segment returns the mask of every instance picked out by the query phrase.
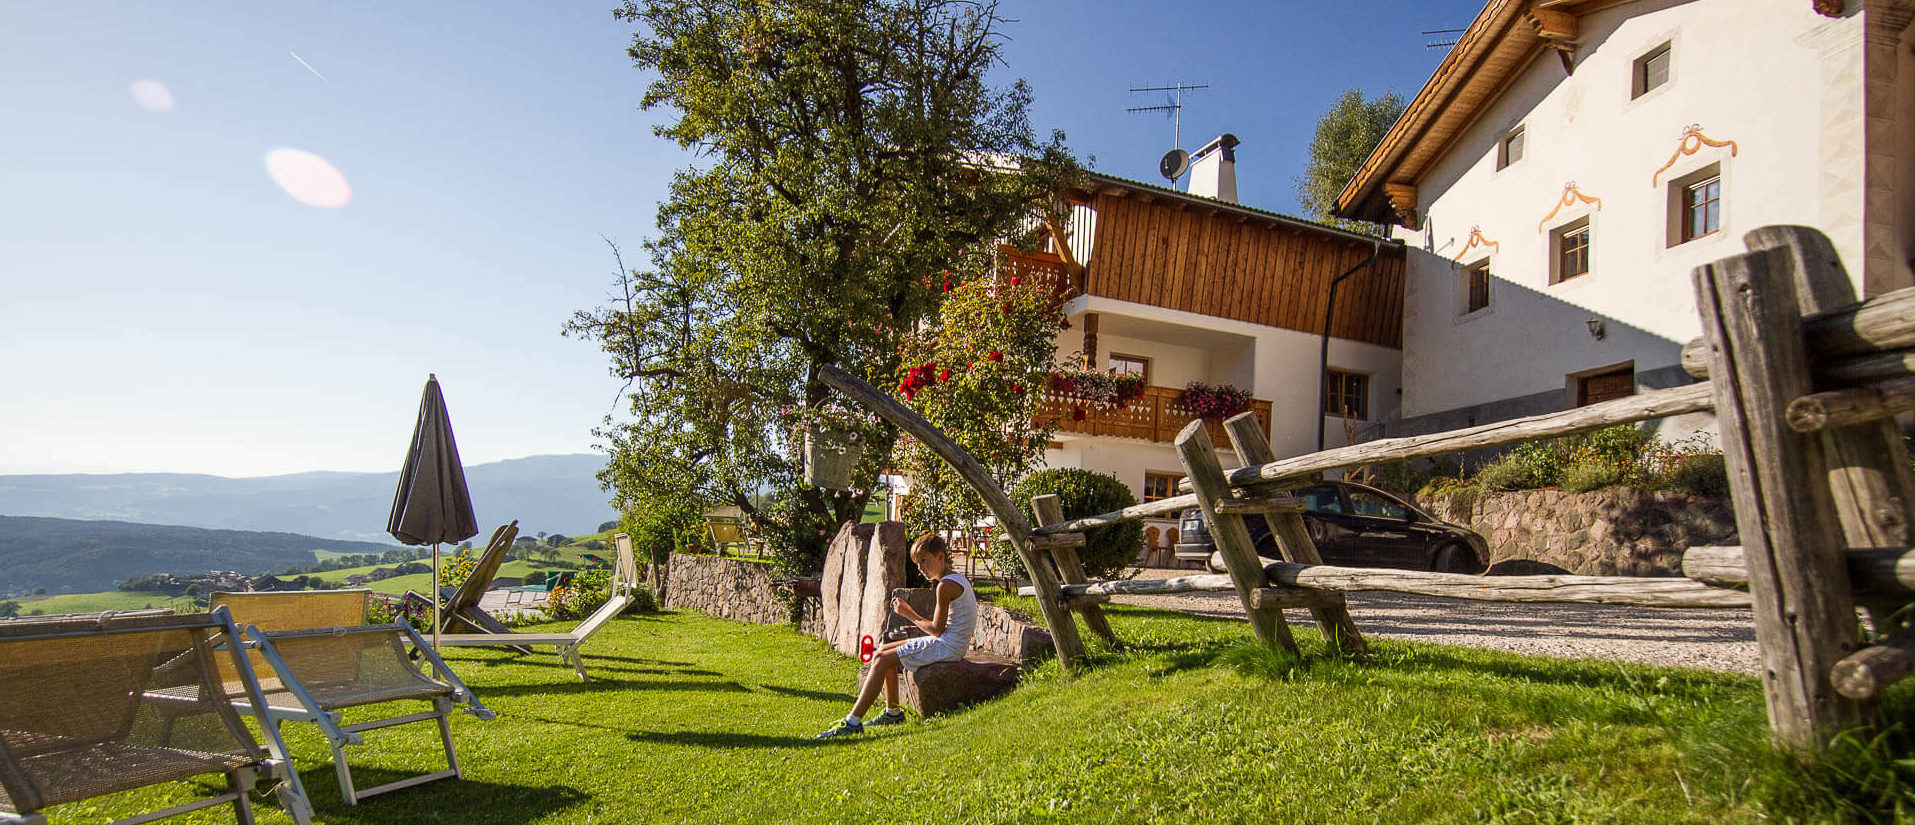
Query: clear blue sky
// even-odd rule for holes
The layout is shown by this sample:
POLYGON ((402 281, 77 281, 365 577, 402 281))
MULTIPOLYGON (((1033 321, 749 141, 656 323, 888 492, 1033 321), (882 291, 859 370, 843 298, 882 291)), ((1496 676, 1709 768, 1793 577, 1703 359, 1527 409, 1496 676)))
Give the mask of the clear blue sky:
MULTIPOLYGON (((615 270, 601 236, 621 242, 634 262, 670 174, 690 159, 649 132, 660 116, 636 108, 647 77, 629 64, 629 27, 610 16, 611 0, 486 5, 424 1, 397 3, 12 3, 0 19, 0 326, 0 473, 174 471, 246 476, 317 470, 392 471, 402 460, 425 375, 439 374, 466 463, 592 449, 592 428, 616 406, 618 388, 595 346, 557 334, 571 312, 603 302, 615 270), (277 182, 266 158, 277 149, 311 153, 338 171, 351 190, 277 182)), ((1034 126, 1067 131, 1072 148, 1102 171, 1151 181, 1172 134, 1167 119, 1123 111, 1163 97, 1127 94, 1128 86, 1209 83, 1186 97, 1183 148, 1193 149, 1224 130, 1238 134, 1241 198, 1248 204, 1294 213, 1291 179, 1302 170, 1316 117, 1346 87, 1414 94, 1442 56, 1418 30, 1465 26, 1477 2, 1258 3, 1006 2, 1011 36, 1003 78, 1026 77, 1035 88, 1034 126)))

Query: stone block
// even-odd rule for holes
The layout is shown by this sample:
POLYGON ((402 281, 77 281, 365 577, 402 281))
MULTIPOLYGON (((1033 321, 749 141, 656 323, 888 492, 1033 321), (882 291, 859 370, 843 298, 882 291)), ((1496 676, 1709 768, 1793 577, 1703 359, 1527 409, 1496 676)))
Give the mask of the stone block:
MULTIPOLYGON (((962 661, 936 663, 919 668, 915 673, 905 671, 899 675, 899 702, 924 717, 953 710, 1003 695, 1015 687, 1021 675, 1021 665, 1009 658, 974 650, 962 661)), ((866 665, 859 673, 860 685, 870 666, 866 665)))

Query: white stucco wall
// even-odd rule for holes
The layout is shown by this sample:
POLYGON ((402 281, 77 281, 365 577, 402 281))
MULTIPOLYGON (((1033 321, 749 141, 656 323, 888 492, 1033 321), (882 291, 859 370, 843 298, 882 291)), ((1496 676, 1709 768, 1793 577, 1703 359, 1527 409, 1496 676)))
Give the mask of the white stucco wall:
POLYGON ((1406 418, 1552 391, 1565 393, 1569 375, 1633 361, 1637 374, 1677 364, 1682 344, 1700 333, 1689 274, 1695 266, 1743 251, 1741 234, 1766 224, 1809 224, 1828 231, 1846 260, 1861 261, 1860 178, 1829 174, 1831 166, 1860 164, 1860 16, 1829 20, 1797 0, 1634 2, 1583 16, 1573 76, 1545 49, 1418 184, 1421 232, 1398 232, 1413 249, 1408 266, 1401 411, 1406 418), (1721 232, 1673 247, 1668 246, 1668 181, 1717 163, 1723 180, 1721 232), (1551 285, 1552 230, 1587 215, 1592 231, 1590 275, 1551 285), (1631 101, 1632 68, 1636 59, 1666 41, 1672 46, 1670 83, 1631 101), (1463 316, 1463 267, 1488 260, 1494 276, 1489 309, 1463 316), (1735 141, 1735 149, 1704 147, 1658 174, 1691 123, 1715 141, 1735 141), (1524 157, 1498 171, 1497 142, 1518 125, 1525 130, 1524 157), (1601 205, 1573 203, 1545 221, 1571 182, 1601 205), (1606 338, 1592 337, 1588 320, 1601 320, 1606 338), (1489 242, 1467 250, 1473 227, 1489 242), (1852 95, 1856 123, 1843 121, 1852 95))

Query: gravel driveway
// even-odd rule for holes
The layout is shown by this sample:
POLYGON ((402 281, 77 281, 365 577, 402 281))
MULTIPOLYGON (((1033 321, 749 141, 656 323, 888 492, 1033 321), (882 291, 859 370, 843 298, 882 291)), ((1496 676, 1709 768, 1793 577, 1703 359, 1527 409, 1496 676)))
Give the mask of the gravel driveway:
MULTIPOLYGON (((1479 602, 1389 593, 1351 593, 1346 596, 1353 618, 1365 636, 1442 643, 1562 658, 1594 658, 1752 674, 1758 673, 1758 651, 1749 610, 1677 609, 1598 605, 1479 602)), ((1114 603, 1171 609, 1206 615, 1242 618, 1245 614, 1234 592, 1203 592, 1186 594, 1113 597, 1114 603)), ((1197 572, 1153 568, 1142 571, 1137 578, 1162 579, 1197 572)), ((1315 623, 1306 610, 1285 611, 1292 624, 1315 628, 1315 623)))

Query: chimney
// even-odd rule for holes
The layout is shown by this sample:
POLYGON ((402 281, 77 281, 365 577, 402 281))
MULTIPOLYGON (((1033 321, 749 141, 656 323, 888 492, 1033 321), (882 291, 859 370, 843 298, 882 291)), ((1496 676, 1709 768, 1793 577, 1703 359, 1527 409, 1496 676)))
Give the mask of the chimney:
POLYGON ((1233 134, 1225 133, 1196 152, 1193 157, 1190 172, 1189 194, 1207 197, 1235 204, 1239 202, 1235 169, 1234 149, 1240 142, 1233 134))

